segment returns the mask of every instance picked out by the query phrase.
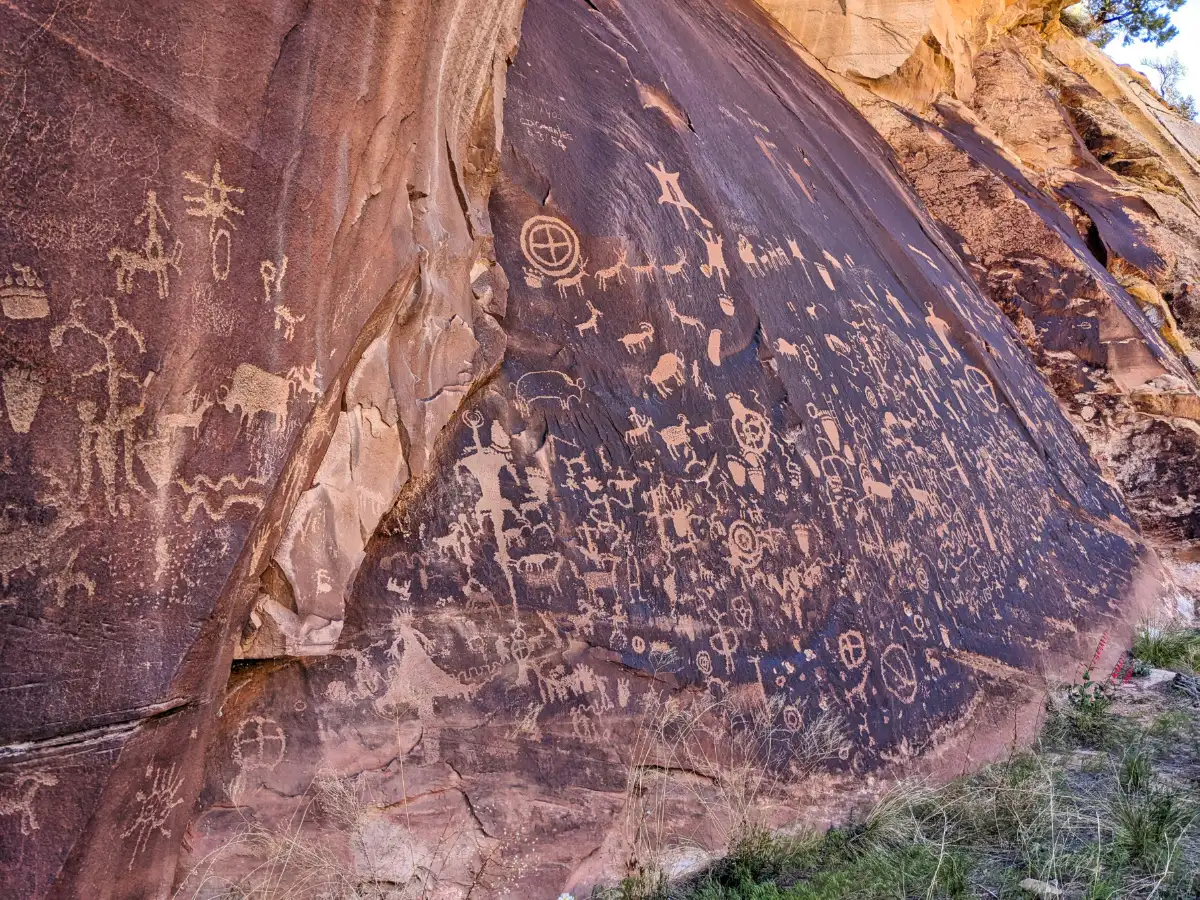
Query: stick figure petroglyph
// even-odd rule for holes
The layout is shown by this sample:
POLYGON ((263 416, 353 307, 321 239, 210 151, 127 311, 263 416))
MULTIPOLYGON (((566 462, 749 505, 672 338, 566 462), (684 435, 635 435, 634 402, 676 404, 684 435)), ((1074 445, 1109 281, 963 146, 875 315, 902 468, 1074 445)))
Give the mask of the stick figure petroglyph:
POLYGON ((134 220, 135 226, 145 223, 147 231, 146 237, 140 250, 130 250, 115 246, 108 251, 108 261, 117 263, 116 276, 116 290, 128 294, 132 293, 135 275, 140 271, 156 276, 158 299, 167 299, 169 295, 169 268, 174 268, 178 274, 183 247, 180 241, 176 240, 170 253, 166 251, 163 237, 159 231, 159 226, 169 231, 171 227, 157 200, 156 191, 149 190, 143 211, 134 220))
POLYGON ((184 195, 184 201, 193 205, 186 210, 189 216, 210 219, 209 238, 212 271, 215 281, 225 281, 228 277, 231 264, 231 231, 237 228, 230 215, 244 216, 244 210, 234 205, 230 199, 230 194, 244 194, 244 189, 225 183, 222 178, 219 160, 214 160, 211 175, 207 178, 191 172, 184 172, 185 179, 201 187, 202 193, 192 196, 184 195))
POLYGON ((75 405, 81 424, 79 453, 80 461, 80 489, 85 498, 91 489, 93 468, 99 468, 110 513, 116 515, 118 503, 116 472, 119 442, 123 458, 126 484, 140 493, 142 489, 134 475, 134 456, 138 439, 136 423, 146 409, 145 391, 154 377, 153 370, 142 379, 126 368, 123 358, 131 344, 140 355, 146 351, 142 334, 121 315, 115 298, 105 298, 110 326, 103 334, 91 326, 84 300, 73 301, 68 319, 50 331, 50 347, 60 349, 69 334, 78 332, 101 347, 104 359, 82 372, 72 373, 72 381, 99 375, 104 376, 106 400, 102 419, 97 402, 83 399, 75 405), (128 389, 131 385, 136 394, 137 402, 128 402, 128 389))
POLYGON ((169 838, 172 832, 167 826, 173 809, 183 804, 186 798, 178 796, 184 782, 184 777, 176 774, 176 767, 173 762, 169 767, 161 768, 151 764, 145 768, 145 777, 149 782, 149 791, 138 790, 134 799, 141 804, 135 819, 125 831, 121 832, 121 837, 134 837, 134 846, 128 866, 131 870, 136 860, 147 847, 153 834, 157 832, 163 837, 169 838))

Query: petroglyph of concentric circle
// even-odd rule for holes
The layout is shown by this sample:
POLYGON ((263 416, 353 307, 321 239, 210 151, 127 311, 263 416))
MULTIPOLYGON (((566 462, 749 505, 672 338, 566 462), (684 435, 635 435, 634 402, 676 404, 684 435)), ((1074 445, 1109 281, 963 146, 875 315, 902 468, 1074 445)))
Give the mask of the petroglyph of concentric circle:
POLYGON ((521 231, 520 240, 522 251, 532 266, 544 274, 552 277, 565 276, 574 270, 578 264, 580 255, 578 236, 567 223, 555 217, 539 215, 526 220, 521 231))

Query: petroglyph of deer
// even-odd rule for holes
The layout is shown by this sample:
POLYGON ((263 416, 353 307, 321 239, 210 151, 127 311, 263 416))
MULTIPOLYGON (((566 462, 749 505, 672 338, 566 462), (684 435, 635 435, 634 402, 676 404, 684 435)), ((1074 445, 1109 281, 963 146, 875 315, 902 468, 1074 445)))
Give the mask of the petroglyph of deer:
POLYGON ((667 298, 666 302, 669 312, 671 320, 679 323, 682 327, 686 328, 690 327, 702 333, 705 329, 704 323, 698 319, 679 312, 675 304, 671 299, 667 298))
POLYGON ((669 281, 678 276, 682 275, 684 280, 689 280, 685 267, 687 262, 687 255, 683 248, 677 246, 675 249, 679 257, 677 262, 665 265, 661 268, 669 281))
POLYGON ((655 333, 654 327, 648 322, 641 322, 639 326, 639 331, 624 335, 619 340, 631 355, 645 350, 649 342, 653 340, 655 333))
POLYGON ((599 289, 603 291, 607 291, 607 284, 610 279, 616 278, 618 284, 624 284, 623 271, 628 267, 627 263, 628 249, 623 246, 620 251, 617 262, 611 266, 598 270, 595 274, 599 289))
POLYGON ((639 282, 651 278, 658 267, 653 257, 647 256, 647 263, 644 265, 630 267, 635 277, 635 281, 639 282))
POLYGON ((590 318, 586 321, 575 326, 580 336, 589 330, 593 331, 598 334, 598 323, 603 314, 599 309, 594 306, 590 300, 585 302, 591 314, 590 318))

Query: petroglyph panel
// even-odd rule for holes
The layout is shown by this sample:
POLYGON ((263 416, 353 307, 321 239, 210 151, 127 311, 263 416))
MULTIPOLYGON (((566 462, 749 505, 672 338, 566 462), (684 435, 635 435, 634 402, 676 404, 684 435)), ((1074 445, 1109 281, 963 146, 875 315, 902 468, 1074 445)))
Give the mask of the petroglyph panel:
MULTIPOLYGON (((392 766, 399 734, 408 735, 405 777, 452 768, 505 857, 523 862, 495 875, 494 892, 553 888, 602 842, 621 800, 643 730, 678 704, 706 723, 689 740, 728 745, 739 731, 736 704, 753 703, 798 743, 817 720, 840 720, 845 738, 827 767, 852 776, 920 755, 987 717, 1007 714, 1025 685, 994 673, 1027 671, 1073 646, 1061 622, 1081 632, 1121 615, 1141 549, 1126 516, 996 310, 981 297, 896 180, 885 157, 861 154, 876 139, 753 13, 702 0, 624 4, 533 0, 525 14, 522 47, 506 99, 507 145, 491 209, 498 257, 511 279, 504 323, 509 345, 501 369, 467 399, 426 471, 368 541, 335 653, 262 680, 222 738, 271 713, 271 696, 297 697, 285 754, 306 773, 333 755, 329 737, 353 734, 356 754, 392 766), (582 805, 578 815, 531 834, 528 808, 555 803, 582 805), (570 141, 550 142, 537 126, 549 108, 570 141), (643 105, 639 86, 672 103, 643 105)), ((231 766, 213 764, 210 787, 231 782, 231 766)), ((202 818, 213 841, 221 834, 216 810, 202 818)), ((784 774, 799 784, 806 771, 783 761, 784 774)))

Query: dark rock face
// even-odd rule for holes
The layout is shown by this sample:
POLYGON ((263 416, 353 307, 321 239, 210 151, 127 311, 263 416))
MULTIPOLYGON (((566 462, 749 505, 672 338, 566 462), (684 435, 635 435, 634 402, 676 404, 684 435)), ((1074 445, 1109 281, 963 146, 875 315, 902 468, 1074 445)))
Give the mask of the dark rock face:
MULTIPOLYGON (((324 804, 297 829, 356 877, 390 885, 417 881, 444 894, 578 891, 638 853, 659 851, 671 835, 640 827, 644 769, 661 773, 665 827, 712 840, 768 792, 730 792, 748 762, 791 783, 794 803, 816 766, 853 778, 948 746, 962 734, 1016 732, 1037 671, 1124 617, 1141 549, 1122 505, 1099 475, 1003 316, 979 291, 896 171, 884 142, 746 3, 534 0, 525 12, 520 53, 508 79, 505 149, 491 207, 497 257, 512 284, 501 320, 509 344, 501 369, 466 400, 429 462, 366 547, 338 645, 327 657, 247 669, 234 680, 210 752, 201 809, 191 827, 186 889, 254 881, 255 847, 231 845, 245 822, 293 822, 323 778, 349 779, 369 810, 348 826, 324 804), (766 752, 744 737, 765 723, 776 737, 766 752), (817 750, 805 743, 821 728, 832 737, 817 750)), ((964 755, 986 756, 996 745, 984 737, 964 755)), ((1148 331, 1146 360, 1164 351, 1148 331)))

